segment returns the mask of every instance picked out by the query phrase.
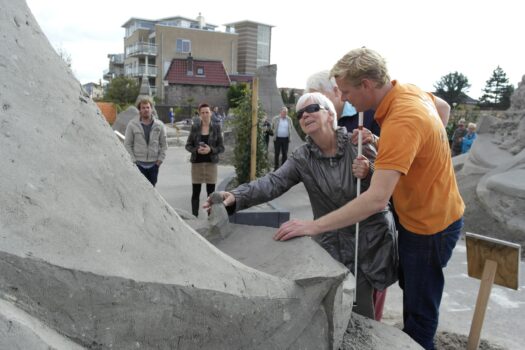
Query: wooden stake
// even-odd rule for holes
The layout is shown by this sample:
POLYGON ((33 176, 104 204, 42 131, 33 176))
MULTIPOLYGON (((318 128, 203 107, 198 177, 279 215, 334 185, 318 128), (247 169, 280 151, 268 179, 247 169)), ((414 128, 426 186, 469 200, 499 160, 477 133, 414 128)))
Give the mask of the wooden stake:
POLYGON ((257 143, 258 145, 257 138, 257 131, 258 117, 257 119, 258 111, 258 78, 254 76, 252 87, 252 113, 251 136, 251 147, 250 170, 250 179, 251 181, 255 180, 256 176, 256 165, 257 143))
POLYGON ((477 350, 480 342, 480 336, 486 310, 492 287, 495 277, 498 264, 492 260, 486 260, 485 263, 482 276, 475 309, 472 322, 467 345, 467 350, 477 350))

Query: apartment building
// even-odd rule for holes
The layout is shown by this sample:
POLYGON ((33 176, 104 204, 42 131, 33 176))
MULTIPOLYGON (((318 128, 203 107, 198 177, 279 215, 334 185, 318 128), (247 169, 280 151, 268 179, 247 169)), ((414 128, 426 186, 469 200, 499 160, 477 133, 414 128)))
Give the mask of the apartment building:
POLYGON ((113 78, 124 75, 124 55, 125 54, 122 53, 118 54, 108 54, 107 56, 109 60, 109 68, 103 71, 103 79, 107 81, 111 81, 113 78))
POLYGON ((258 67, 265 66, 270 64, 271 43, 271 26, 265 24, 249 21, 241 21, 233 23, 226 24, 226 29, 230 28, 238 34, 238 72, 241 74, 254 74, 258 67))
MULTIPOLYGON (((109 81, 114 77, 123 75, 140 79, 147 77, 153 95, 165 103, 170 103, 167 96, 170 85, 180 84, 172 78, 168 79, 168 72, 173 65, 191 57, 197 62, 214 61, 222 62, 225 71, 228 76, 247 76, 254 75, 258 66, 270 64, 271 32, 272 26, 249 21, 231 23, 226 25, 220 31, 218 25, 207 23, 201 13, 196 19, 178 16, 156 20, 138 18, 132 17, 121 26, 125 29, 124 46, 124 53, 107 55, 110 59, 109 69, 104 72, 104 79, 109 81)), ((191 81, 194 86, 199 81, 194 79, 181 79, 186 82, 191 81)), ((186 70, 187 74, 203 73, 186 70)), ((205 84, 212 80, 200 79, 205 84)), ((222 87, 225 80, 221 80, 222 87)), ((181 81, 181 85, 187 84, 181 81)))

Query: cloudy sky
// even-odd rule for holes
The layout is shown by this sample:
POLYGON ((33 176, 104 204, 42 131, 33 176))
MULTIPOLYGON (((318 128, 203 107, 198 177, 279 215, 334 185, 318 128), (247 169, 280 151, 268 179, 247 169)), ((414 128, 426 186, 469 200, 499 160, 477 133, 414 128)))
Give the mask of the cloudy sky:
POLYGON ((217 25, 244 20, 250 20, 273 25, 271 63, 278 65, 277 82, 279 87, 303 88, 308 75, 317 71, 331 68, 336 61, 350 49, 366 46, 380 52, 387 60, 392 78, 416 84, 428 91, 433 91, 433 85, 444 75, 456 71, 465 74, 472 86, 467 93, 474 98, 480 98, 482 89, 496 67, 501 66, 515 87, 525 73, 525 46, 523 42, 523 19, 520 2, 513 0, 500 0, 496 1, 444 0, 433 2, 417 0, 369 0, 363 1, 327 0, 314 2, 296 1, 267 2, 218 0, 195 0, 191 1, 159 0, 142 1, 132 0, 92 0, 83 2, 71 0, 27 0, 28 5, 53 46, 70 54, 74 73, 81 83, 98 82, 108 65, 107 53, 123 53, 124 23, 131 17, 158 19, 178 15, 195 19, 201 11, 207 22, 217 25))

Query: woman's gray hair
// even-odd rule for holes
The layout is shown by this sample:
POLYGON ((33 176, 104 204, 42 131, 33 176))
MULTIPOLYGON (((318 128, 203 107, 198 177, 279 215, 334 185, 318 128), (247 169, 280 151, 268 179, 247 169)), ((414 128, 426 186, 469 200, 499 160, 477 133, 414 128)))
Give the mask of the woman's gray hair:
POLYGON ((330 99, 326 97, 326 96, 319 92, 309 92, 311 93, 306 93, 302 95, 299 99, 296 104, 296 110, 301 109, 297 106, 303 105, 305 101, 310 100, 314 103, 318 104, 324 108, 329 111, 329 113, 333 115, 333 130, 337 129, 337 113, 333 104, 330 99))

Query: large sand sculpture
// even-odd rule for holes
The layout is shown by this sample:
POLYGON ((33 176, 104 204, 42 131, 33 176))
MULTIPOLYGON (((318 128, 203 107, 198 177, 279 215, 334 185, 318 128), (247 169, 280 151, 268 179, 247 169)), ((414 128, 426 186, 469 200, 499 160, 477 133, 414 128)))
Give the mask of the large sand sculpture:
POLYGON ((507 239, 525 244, 525 92, 525 76, 513 95, 511 101, 511 107, 499 117, 486 116, 478 124, 478 136, 470 152, 454 158, 460 188, 467 204, 466 221, 466 228, 471 231, 507 239))
POLYGON ((0 49, 0 148, 3 158, 0 176, 0 348, 44 349, 50 347, 61 349, 87 348, 146 349, 338 349, 349 318, 349 310, 342 307, 342 284, 349 272, 309 239, 299 239, 286 243, 273 242, 267 232, 265 244, 275 259, 266 262, 266 271, 260 271, 234 260, 214 247, 187 225, 134 168, 127 153, 92 101, 82 94, 80 85, 52 48, 23 1, 0 0, 0 31, 2 38, 0 49))

